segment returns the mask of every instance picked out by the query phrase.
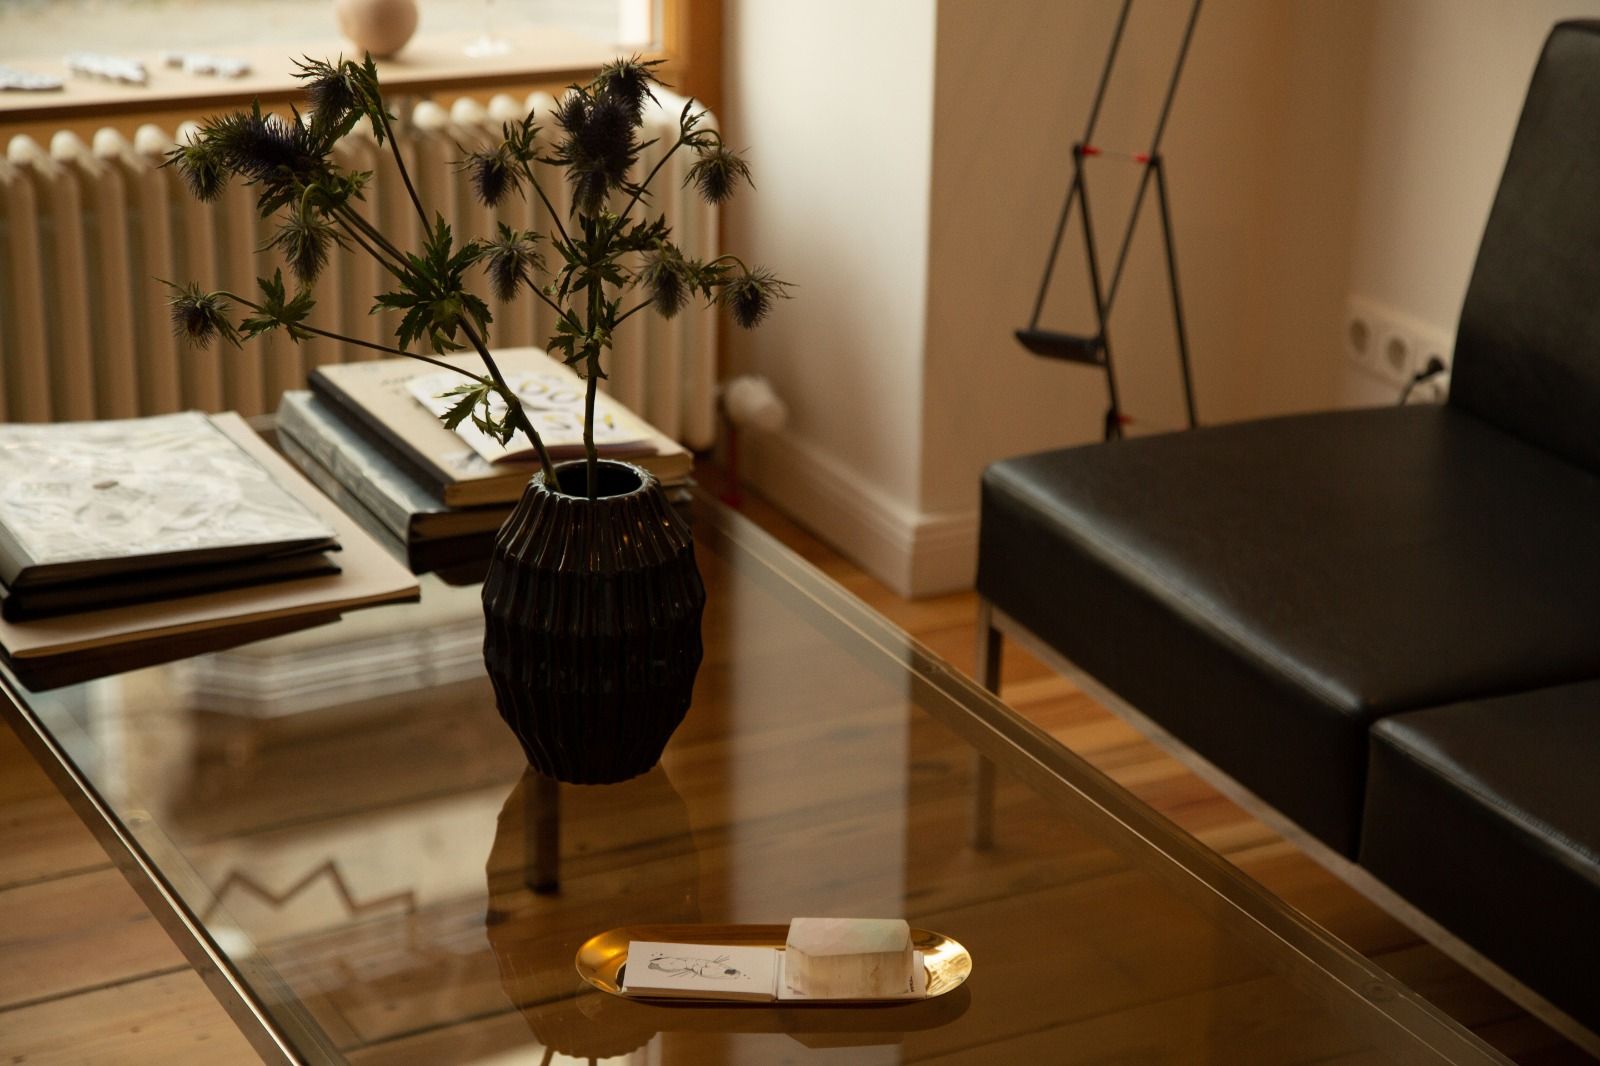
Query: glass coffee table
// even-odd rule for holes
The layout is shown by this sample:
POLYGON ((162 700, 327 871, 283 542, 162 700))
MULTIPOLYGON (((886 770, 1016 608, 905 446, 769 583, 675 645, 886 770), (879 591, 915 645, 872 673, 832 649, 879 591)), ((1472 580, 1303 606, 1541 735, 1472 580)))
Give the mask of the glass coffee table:
POLYGON ((334 626, 36 695, 0 672, 5 712, 269 1063, 703 1063, 1504 1062, 1495 1052, 1093 770, 742 517, 703 497, 693 502, 698 556, 709 595, 695 705, 655 771, 619 786, 560 786, 531 775, 497 714, 476 650, 482 635, 475 590, 426 582, 422 603, 355 613, 334 626), (962 942, 972 954, 972 976, 953 993, 921 1003, 865 1007, 666 1006, 619 1000, 582 982, 573 960, 586 939, 622 925, 785 923, 793 915, 899 917, 962 942), (974 840, 974 779, 985 759, 997 776, 990 838, 974 840))

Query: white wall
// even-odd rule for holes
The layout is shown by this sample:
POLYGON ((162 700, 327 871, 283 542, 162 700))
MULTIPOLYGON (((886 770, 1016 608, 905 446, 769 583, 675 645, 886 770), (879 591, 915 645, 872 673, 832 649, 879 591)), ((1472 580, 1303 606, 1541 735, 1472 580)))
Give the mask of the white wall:
MULTIPOLYGON (((1446 336, 1453 336, 1473 262, 1531 74, 1551 25, 1566 17, 1600 17, 1600 1, 1408 0, 1380 5, 1369 40, 1371 77, 1359 151, 1361 162, 1358 219, 1350 237, 1353 259, 1348 291, 1400 312, 1446 336)), ((1349 402, 1378 402, 1393 395, 1352 371, 1344 370, 1340 398, 1349 402)))
POLYGON ((741 457, 750 480, 825 536, 848 546, 869 568, 888 574, 905 564, 907 526, 917 507, 930 150, 932 131, 934 5, 926 3, 863 3, 846 0, 729 0, 724 9, 726 136, 732 145, 746 150, 757 188, 741 192, 724 212, 726 248, 769 266, 796 285, 794 296, 753 333, 730 330, 727 370, 766 374, 790 407, 790 426, 780 438, 750 439, 741 457))
MULTIPOLYGON (((775 331, 735 340, 733 357, 768 372, 797 413, 789 435, 763 449, 752 480, 896 588, 922 594, 971 582, 979 473, 993 458, 1097 439, 1106 394, 1094 370, 1035 359, 1010 337, 1027 320, 1068 174, 1070 143, 1081 133, 1118 1, 947 0, 910 4, 818 4, 793 17, 779 0, 727 0, 728 116, 753 148, 761 190, 728 218, 729 246, 750 249, 805 283, 775 331), (816 129, 766 78, 812 85, 820 101, 849 102, 849 155, 806 158, 790 128, 816 129), (872 211, 887 240, 863 244, 854 229, 872 211), (764 178, 767 152, 782 158, 783 186, 764 178), (857 288, 894 261, 894 285, 857 288), (847 366, 848 389, 833 389, 830 375, 847 366), (855 117, 893 115, 883 129, 855 117), (898 386, 896 396, 855 390, 898 386)), ((1341 356, 1346 298, 1355 294, 1450 335, 1538 47, 1557 18, 1600 14, 1600 0, 1296 0, 1230 0, 1205 6, 1165 143, 1200 417, 1209 423, 1353 403, 1392 403, 1396 390, 1360 377, 1341 356)), ((1155 214, 1143 219, 1111 327, 1124 405, 1144 433, 1181 426, 1182 408, 1155 214)), ((1137 5, 1096 141, 1139 148, 1149 135, 1188 2, 1149 0, 1137 5)), ((1069 232, 1042 325, 1087 330, 1092 322, 1076 232, 1069 232)), ((1137 169, 1099 161, 1092 172, 1097 235, 1108 257, 1127 213, 1137 169)))

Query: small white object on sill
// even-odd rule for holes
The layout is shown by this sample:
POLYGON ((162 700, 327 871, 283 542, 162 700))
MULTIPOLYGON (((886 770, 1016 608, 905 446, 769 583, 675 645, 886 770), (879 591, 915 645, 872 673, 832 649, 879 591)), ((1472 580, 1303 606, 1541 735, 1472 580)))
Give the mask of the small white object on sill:
POLYGON ((89 52, 73 52, 64 57, 64 62, 71 73, 115 82, 142 86, 148 84, 148 72, 140 60, 89 52))

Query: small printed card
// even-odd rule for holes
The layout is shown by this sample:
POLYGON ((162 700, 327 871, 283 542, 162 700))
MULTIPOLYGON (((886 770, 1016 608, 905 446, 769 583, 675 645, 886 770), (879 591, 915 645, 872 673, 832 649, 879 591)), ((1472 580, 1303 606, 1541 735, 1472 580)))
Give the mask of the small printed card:
MULTIPOLYGON (((775 948, 659 942, 629 941, 628 960, 620 979, 624 994, 637 997, 757 1001, 793 1001, 817 999, 790 988, 784 978, 785 951, 775 948)), ((928 976, 921 952, 914 952, 911 975, 903 992, 868 996, 839 997, 842 1001, 922 999, 927 997, 928 976)))
POLYGON ((777 998, 779 952, 773 948, 636 941, 630 941, 623 983, 624 992, 629 995, 656 997, 770 1001, 777 998))

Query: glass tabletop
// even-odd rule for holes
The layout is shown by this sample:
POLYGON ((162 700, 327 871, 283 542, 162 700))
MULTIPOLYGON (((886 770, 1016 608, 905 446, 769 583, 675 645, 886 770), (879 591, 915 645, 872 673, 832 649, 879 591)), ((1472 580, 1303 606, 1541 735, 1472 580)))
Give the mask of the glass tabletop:
POLYGON ((654 771, 618 786, 562 786, 533 775, 497 714, 482 664, 479 593, 426 580, 422 602, 352 614, 336 625, 37 695, 1 673, 7 711, 267 1061, 385 1063, 642 1063, 1503 1062, 1494 1052, 1044 735, 742 517, 700 497, 693 504, 698 561, 706 584, 705 654, 691 711, 654 771), (797 916, 897 917, 960 941, 972 953, 972 976, 957 991, 927 1002, 870 1007, 662 1006, 619 999, 583 984, 573 958, 589 937, 624 925, 780 923, 797 916), (980 757, 997 767, 992 842, 973 844, 974 777, 980 757))

